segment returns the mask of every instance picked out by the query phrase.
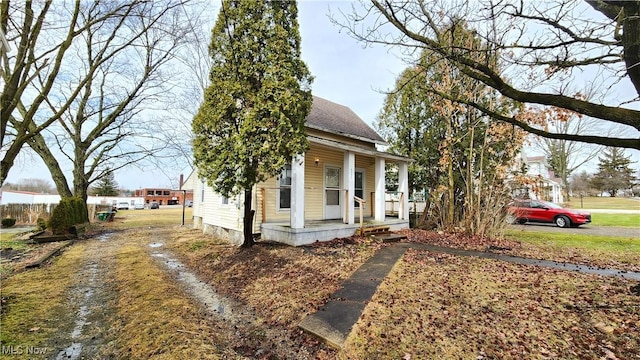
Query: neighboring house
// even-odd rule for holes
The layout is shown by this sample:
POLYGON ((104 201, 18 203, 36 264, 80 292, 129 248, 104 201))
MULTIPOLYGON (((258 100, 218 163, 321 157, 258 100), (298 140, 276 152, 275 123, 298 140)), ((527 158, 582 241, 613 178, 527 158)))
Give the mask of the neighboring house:
POLYGON ((548 201, 558 204, 563 204, 562 186, 561 179, 557 178, 552 170, 548 166, 545 156, 526 156, 523 151, 519 159, 519 166, 526 165, 526 176, 529 180, 526 189, 526 194, 519 194, 520 197, 548 201))
MULTIPOLYGON (((388 226, 392 230, 409 227, 408 194, 408 158, 378 151, 375 144, 385 145, 384 140, 348 107, 314 96, 312 109, 306 121, 307 135, 310 147, 307 153, 295 156, 278 177, 270 179, 255 186, 252 208, 256 211, 253 226, 253 234, 260 234, 262 239, 281 242, 296 246, 330 239, 352 236, 360 226, 360 210, 369 224, 388 226), (399 177, 397 193, 400 200, 399 210, 393 218, 385 214, 385 163, 394 163, 398 165, 399 177), (364 203, 356 202, 356 197, 362 199, 364 203)), ((216 193, 204 182, 199 179, 196 168, 183 184, 183 189, 193 190, 193 205, 194 227, 203 228, 203 232, 225 237, 238 244, 243 241, 243 197, 227 198, 216 193)))

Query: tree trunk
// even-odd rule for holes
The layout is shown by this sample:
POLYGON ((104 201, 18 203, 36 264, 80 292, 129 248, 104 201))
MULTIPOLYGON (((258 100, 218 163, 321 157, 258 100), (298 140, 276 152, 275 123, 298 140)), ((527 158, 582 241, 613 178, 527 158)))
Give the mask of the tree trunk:
POLYGON ((253 234, 253 219, 255 212, 252 208, 252 188, 244 190, 244 217, 243 221, 244 227, 244 239, 242 247, 246 248, 250 248, 254 245, 253 234))
POLYGON ((47 167, 51 175, 52 179, 61 198, 72 197, 73 194, 67 182, 67 180, 63 172, 60 167, 58 162, 53 154, 47 146, 44 139, 41 134, 37 134, 29 140, 28 143, 32 150, 34 150, 41 158, 47 167))

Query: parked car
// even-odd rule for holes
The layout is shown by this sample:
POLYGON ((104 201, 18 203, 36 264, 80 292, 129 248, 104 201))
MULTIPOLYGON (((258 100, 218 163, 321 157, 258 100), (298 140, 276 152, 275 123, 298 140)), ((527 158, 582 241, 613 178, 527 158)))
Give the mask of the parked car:
POLYGON ((129 203, 127 202, 119 202, 117 206, 117 210, 129 210, 129 203))
POLYGON ((192 200, 188 200, 185 202, 185 206, 188 207, 193 207, 193 202, 192 200))
POLYGON ((140 203, 136 203, 134 206, 134 209, 137 210, 144 209, 144 204, 140 203))
POLYGON ((153 202, 151 203, 149 208, 152 209, 159 209, 159 204, 157 202, 153 202))
POLYGON ((525 200, 515 200, 508 205, 508 216, 507 220, 511 223, 519 223, 523 224, 527 222, 548 223, 552 223, 559 227, 565 228, 568 227, 576 227, 591 222, 591 214, 588 212, 564 208, 556 204, 549 202, 537 200, 525 200))

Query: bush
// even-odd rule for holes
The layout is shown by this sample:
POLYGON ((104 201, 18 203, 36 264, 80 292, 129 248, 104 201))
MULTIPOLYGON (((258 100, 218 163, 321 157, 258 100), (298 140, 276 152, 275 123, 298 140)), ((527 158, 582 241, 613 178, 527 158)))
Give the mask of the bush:
POLYGON ((36 221, 37 229, 41 231, 46 229, 47 225, 45 220, 41 218, 38 218, 36 221))
POLYGON ((2 228, 8 228, 14 226, 16 222, 16 219, 14 218, 3 218, 1 222, 2 228))
POLYGON ((77 224, 87 222, 86 204, 82 199, 73 197, 75 198, 63 198, 60 202, 54 209, 47 227, 51 228, 54 234, 60 234, 68 232, 71 227, 77 224))

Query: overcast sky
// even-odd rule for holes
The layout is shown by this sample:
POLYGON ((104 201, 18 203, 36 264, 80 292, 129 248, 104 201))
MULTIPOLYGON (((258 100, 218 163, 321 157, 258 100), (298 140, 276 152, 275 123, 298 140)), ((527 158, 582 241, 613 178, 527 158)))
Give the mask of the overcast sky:
MULTIPOLYGON (((312 87, 314 95, 348 106, 369 124, 373 125, 383 103, 385 96, 382 91, 390 89, 394 86, 396 76, 403 70, 406 65, 397 54, 382 46, 365 47, 336 26, 332 24, 328 16, 329 11, 339 16, 341 10, 346 13, 350 12, 352 5, 358 5, 349 1, 299 1, 299 19, 302 44, 302 56, 315 78, 312 87)), ((142 171, 135 169, 120 170, 116 175, 116 180, 121 187, 131 190, 148 187, 171 187, 172 181, 175 185, 180 174, 189 175, 190 167, 176 169, 169 179, 165 172, 142 171)), ((35 157, 27 159, 23 157, 10 171, 7 182, 15 182, 22 178, 51 178, 41 161, 35 157)), ((627 151, 636 161, 640 160, 640 153, 636 151, 627 151)), ((636 163, 633 167, 638 168, 640 164, 636 163)))

